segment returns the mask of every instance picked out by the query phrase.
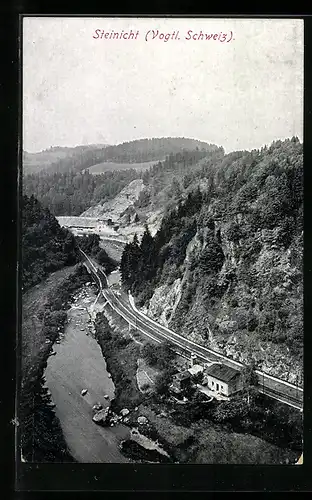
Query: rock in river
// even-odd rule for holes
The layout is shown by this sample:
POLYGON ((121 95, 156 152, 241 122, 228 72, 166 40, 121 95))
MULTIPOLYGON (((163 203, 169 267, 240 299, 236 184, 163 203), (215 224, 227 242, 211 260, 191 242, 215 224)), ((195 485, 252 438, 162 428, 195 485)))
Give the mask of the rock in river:
POLYGON ((138 423, 142 425, 145 424, 149 423, 148 422, 148 419, 144 416, 139 416, 137 420, 138 423))
POLYGON ((96 403, 92 408, 93 411, 99 411, 103 409, 103 407, 100 403, 96 403))
POLYGON ((93 421, 98 424, 103 425, 108 425, 109 406, 108 408, 100 410, 101 411, 96 412, 94 416, 93 417, 93 421))

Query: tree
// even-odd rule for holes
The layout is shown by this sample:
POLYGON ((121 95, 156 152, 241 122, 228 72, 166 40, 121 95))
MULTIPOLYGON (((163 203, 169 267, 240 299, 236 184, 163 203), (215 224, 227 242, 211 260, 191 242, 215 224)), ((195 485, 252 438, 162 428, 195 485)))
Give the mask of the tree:
POLYGON ((243 233, 241 228, 238 223, 234 221, 229 226, 226 234, 228 239, 236 244, 237 244, 242 237, 243 237, 243 233))
POLYGON ((132 274, 133 270, 132 268, 133 264, 131 261, 131 244, 127 243, 125 246, 122 254, 120 267, 122 284, 127 290, 131 288, 132 282, 132 274))
POLYGON ((35 284, 39 283, 49 273, 57 270, 66 265, 70 265, 75 264, 78 260, 75 239, 68 230, 61 228, 54 216, 46 209, 41 204, 34 196, 23 196, 22 201, 22 279, 24 291, 35 284))
POLYGON ((219 403, 213 415, 214 420, 219 423, 239 421, 243 418, 247 416, 248 412, 248 408, 245 403, 243 399, 239 398, 234 400, 222 402, 219 403))
POLYGON ((135 246, 139 246, 139 244, 138 240, 137 233, 135 233, 133 239, 133 245, 135 246))
POLYGON ((143 282, 143 283, 151 280, 154 275, 156 264, 155 247, 154 240, 151 234, 147 225, 145 225, 145 230, 143 234, 140 246, 140 256, 138 265, 138 269, 139 273, 137 277, 137 281, 139 285, 143 282))
POLYGON ((145 360, 150 366, 154 366, 157 364, 158 358, 158 354, 157 347, 156 345, 149 342, 145 342, 142 347, 142 355, 145 360))
POLYGON ((191 173, 189 173, 185 175, 183 179, 183 185, 184 189, 187 189, 191 183, 193 179, 193 177, 191 173))
POLYGON ((152 237, 149 229, 147 224, 145 224, 145 229, 142 238, 140 247, 142 254, 143 257, 148 257, 153 246, 153 237, 152 237))
POLYGON ((200 372, 196 374, 192 377, 194 383, 197 384, 201 384, 203 381, 204 377, 203 372, 200 372))
POLYGON ((99 248, 100 239, 99 235, 95 234, 91 234, 89 235, 84 235, 81 237, 76 237, 76 240, 79 246, 86 254, 95 256, 98 252, 100 247, 99 248))
MULTIPOLYGON (((95 176, 91 175, 87 169, 84 173, 71 170, 67 171, 64 165, 65 171, 59 171, 51 174, 51 170, 43 171, 39 174, 29 174, 24 176, 23 183, 23 188, 26 195, 34 194, 43 205, 48 208, 57 216, 62 215, 73 215, 78 216, 95 203, 107 201, 115 196, 127 185, 133 180, 138 178, 140 174, 134 169, 129 169, 118 171, 109 171, 95 176)), ((82 163, 82 167, 90 167, 91 165, 87 163, 82 163)))
POLYGON ((182 193, 181 194, 181 189, 180 184, 177 178, 175 176, 172 181, 172 183, 170 189, 170 195, 171 193, 172 197, 177 198, 179 199, 182 193))
POLYGON ((127 290, 133 291, 134 286, 141 277, 138 275, 138 271, 141 259, 141 250, 138 241, 137 235, 135 233, 132 243, 128 243, 125 245, 121 260, 121 266, 120 264, 121 273, 121 277, 123 285, 127 290))
POLYGON ((199 258, 199 263, 200 267, 203 271, 207 273, 218 272, 222 267, 225 257, 221 246, 216 240, 214 236, 211 236, 207 243, 205 247, 202 251, 199 258))
POLYGON ((256 369, 254 360, 251 360, 249 364, 244 367, 241 371, 242 383, 245 395, 246 393, 248 406, 249 406, 254 399, 257 392, 258 381, 258 377, 255 371, 256 369))
POLYGON ((156 345, 149 342, 145 342, 142 349, 142 355, 146 362, 152 366, 154 366, 160 369, 163 369, 167 371, 172 369, 172 362, 176 355, 172 349, 170 342, 166 341, 156 345))
POLYGON ((109 257, 106 251, 103 248, 99 250, 99 251, 96 255, 96 259, 99 264, 104 267, 106 273, 108 274, 112 272, 116 267, 116 263, 109 257))
POLYGON ((175 357, 175 354, 169 341, 160 342, 162 343, 158 345, 158 366, 162 368, 168 369, 171 365, 172 362, 175 357))
POLYGON ((167 369, 164 371, 156 377, 155 384, 155 389, 158 394, 163 395, 168 394, 169 390, 169 386, 172 380, 172 371, 169 369, 167 369))

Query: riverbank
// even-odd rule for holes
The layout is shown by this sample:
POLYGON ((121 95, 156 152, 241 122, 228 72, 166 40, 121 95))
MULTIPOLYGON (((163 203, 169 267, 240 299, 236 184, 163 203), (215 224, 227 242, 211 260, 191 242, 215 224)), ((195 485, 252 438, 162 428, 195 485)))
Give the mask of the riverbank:
POLYGON ((54 347, 56 355, 49 358, 45 374, 47 385, 51 392, 56 414, 61 424, 64 437, 71 454, 79 463, 126 463, 130 461, 122 454, 119 448, 121 441, 128 438, 130 431, 119 421, 113 426, 104 427, 92 421, 96 411, 94 407, 101 408, 106 411, 114 397, 115 387, 100 348, 94 337, 92 319, 95 313, 103 308, 103 301, 97 294, 93 285, 86 285, 74 295, 71 306, 68 312, 68 319, 63 337, 54 347))
POLYGON ((75 291, 88 282, 89 278, 84 266, 78 265, 64 268, 51 274, 48 278, 25 293, 22 299, 21 372, 21 386, 18 405, 19 433, 22 453, 24 461, 47 462, 71 462, 75 461, 68 449, 59 420, 55 414, 54 405, 49 392, 45 385, 45 378, 44 374, 49 356, 53 353, 53 346, 63 331, 66 322, 68 305, 70 299, 75 291))
MULTIPOLYGON (((154 392, 143 393, 139 390, 136 377, 137 371, 137 363, 142 354, 141 349, 142 343, 147 340, 138 332, 129 332, 127 323, 108 307, 97 317, 95 327, 96 335, 116 387, 116 391, 112 406, 117 412, 122 408, 128 408, 130 412, 127 418, 127 425, 132 429, 137 427, 143 435, 159 443, 168 454, 171 461, 177 463, 280 464, 295 463, 301 453, 284 445, 278 446, 262 438, 264 432, 270 439, 268 432, 271 424, 273 434, 275 424, 268 421, 275 417, 270 405, 264 420, 258 422, 259 432, 256 436, 226 420, 228 409, 219 408, 220 415, 225 421, 221 423, 214 421, 215 408, 209 410, 207 405, 200 405, 190 403, 182 408, 167 397, 162 397, 154 392)), ((140 447, 132 443, 126 443, 123 450, 136 461, 149 461, 150 455, 140 451, 140 447)), ((284 417, 281 422, 282 434, 288 432, 287 428, 288 408, 283 410, 284 417)), ((255 421, 244 421, 244 425, 255 426, 258 417, 255 413, 255 421)))
MULTIPOLYGON (((97 314, 95 324, 95 337, 99 344, 106 362, 108 370, 111 374, 115 385, 115 396, 111 404, 111 410, 117 413, 121 411, 125 407, 133 409, 142 401, 142 395, 137 386, 136 380, 137 362, 139 354, 139 346, 131 340, 130 336, 125 336, 111 328, 104 313, 97 314)), ((125 323, 123 327, 127 328, 125 323)), ((121 323, 124 320, 120 319, 121 323)))
POLYGON ((121 414, 126 411, 127 415, 123 422, 131 429, 131 436, 120 444, 122 453, 136 462, 171 463, 175 461, 170 453, 166 442, 158 443, 158 435, 155 428, 143 415, 141 411, 142 405, 150 399, 149 393, 140 392, 137 382, 137 363, 141 355, 140 342, 134 340, 124 320, 114 313, 106 309, 97 315, 95 325, 95 336, 100 346, 115 385, 115 396, 111 403, 110 408, 113 414, 121 414))

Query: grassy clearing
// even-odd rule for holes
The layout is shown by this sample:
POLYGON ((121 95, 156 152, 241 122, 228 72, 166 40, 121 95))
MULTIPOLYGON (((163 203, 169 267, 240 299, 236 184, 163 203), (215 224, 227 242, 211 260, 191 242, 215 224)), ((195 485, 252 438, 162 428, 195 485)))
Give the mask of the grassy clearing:
POLYGON ((166 407, 164 404, 163 410, 158 404, 158 407, 150 405, 149 406, 141 404, 139 408, 139 413, 147 418, 157 431, 162 442, 166 442, 171 446, 176 447, 180 446, 193 435, 193 432, 188 428, 174 424, 170 418, 166 417, 160 417, 161 410, 162 411, 166 412, 166 407))
POLYGON ((153 161, 138 163, 126 163, 110 162, 109 161, 96 164, 88 168, 89 173, 96 175, 109 171, 121 170, 134 169, 140 171, 146 170, 159 161, 153 161))
POLYGON ((287 449, 280 448, 260 438, 247 434, 229 432, 220 427, 213 425, 209 422, 204 420, 190 426, 195 438, 194 443, 190 445, 187 451, 187 461, 199 464, 209 463, 214 464, 225 464, 229 463, 236 464, 277 464, 294 463, 298 458, 298 453, 287 449))
POLYGON ((226 426, 214 424, 209 420, 202 420, 193 423, 187 427, 174 423, 167 410, 167 405, 153 405, 149 404, 140 404, 138 414, 143 415, 149 420, 150 428, 146 430, 147 435, 159 441, 175 460, 180 463, 211 464, 278 464, 295 463, 299 456, 298 452, 275 446, 260 438, 248 434, 236 433, 226 426), (160 417, 160 410, 165 412, 166 416, 160 417))
POLYGON ((110 258, 117 262, 120 262, 124 247, 125 246, 121 243, 105 240, 101 240, 99 246, 105 250, 110 258))
POLYGON ((144 392, 149 391, 153 391, 155 387, 155 382, 160 372, 154 368, 148 365, 143 358, 138 358, 137 363, 137 371, 136 375, 138 387, 139 387, 140 391, 144 392))

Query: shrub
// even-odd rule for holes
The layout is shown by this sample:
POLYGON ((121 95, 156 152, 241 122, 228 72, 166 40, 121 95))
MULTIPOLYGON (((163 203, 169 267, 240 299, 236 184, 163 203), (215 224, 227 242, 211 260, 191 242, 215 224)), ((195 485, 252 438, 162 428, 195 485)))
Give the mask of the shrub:
POLYGON ((148 383, 144 383, 143 385, 142 383, 141 390, 144 391, 148 391, 146 390, 150 389, 150 384, 148 383))
POLYGON ((155 382, 155 389, 158 394, 163 395, 168 394, 169 388, 172 378, 172 372, 169 370, 165 370, 165 371, 157 376, 155 382))
POLYGON ((147 342, 143 345, 142 350, 142 355, 143 357, 149 365, 154 366, 160 369, 167 369, 172 362, 175 357, 175 353, 171 350, 171 344, 167 341, 166 341, 156 345, 147 342))

